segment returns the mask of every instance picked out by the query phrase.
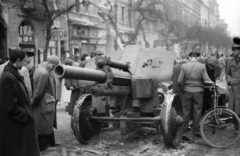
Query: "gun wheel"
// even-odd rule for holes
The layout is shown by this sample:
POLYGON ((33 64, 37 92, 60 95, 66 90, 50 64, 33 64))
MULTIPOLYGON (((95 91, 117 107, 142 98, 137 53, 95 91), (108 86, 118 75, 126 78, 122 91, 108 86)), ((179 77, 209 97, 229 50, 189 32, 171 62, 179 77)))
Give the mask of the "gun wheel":
POLYGON ((182 139, 183 127, 184 120, 183 119, 183 115, 181 102, 180 98, 176 95, 172 95, 170 94, 165 96, 165 101, 162 107, 161 113, 160 115, 161 119, 160 126, 163 136, 166 147, 175 149, 179 147, 181 143, 182 139))
POLYGON ((101 124, 96 121, 90 119, 89 117, 92 116, 97 115, 97 110, 91 106, 91 100, 89 99, 84 99, 82 102, 82 99, 79 99, 76 104, 75 106, 73 115, 71 120, 74 133, 75 136, 78 141, 83 144, 87 144, 88 142, 99 134, 101 126, 101 124))

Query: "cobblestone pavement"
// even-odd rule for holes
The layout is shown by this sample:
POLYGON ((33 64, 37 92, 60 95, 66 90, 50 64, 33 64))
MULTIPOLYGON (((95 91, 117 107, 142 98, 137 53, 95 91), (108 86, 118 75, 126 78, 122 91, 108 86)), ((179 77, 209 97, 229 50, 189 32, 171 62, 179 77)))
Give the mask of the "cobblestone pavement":
MULTIPOLYGON (((56 142, 61 144, 61 146, 50 148, 42 152, 41 151, 42 156, 75 156, 79 155, 84 156, 211 156, 215 155, 220 156, 239 156, 240 150, 240 141, 232 147, 227 149, 215 149, 208 146, 202 139, 198 139, 196 143, 189 144, 187 143, 182 143, 181 147, 177 150, 173 149, 167 149, 164 144, 163 139, 161 134, 141 133, 136 133, 125 136, 121 136, 119 130, 117 129, 110 131, 105 131, 101 132, 98 138, 94 139, 91 143, 87 145, 83 145, 79 143, 71 132, 70 125, 70 117, 65 110, 65 104, 59 103, 57 108, 57 112, 58 130, 55 131, 56 142)), ((222 82, 221 85, 225 85, 222 82)))

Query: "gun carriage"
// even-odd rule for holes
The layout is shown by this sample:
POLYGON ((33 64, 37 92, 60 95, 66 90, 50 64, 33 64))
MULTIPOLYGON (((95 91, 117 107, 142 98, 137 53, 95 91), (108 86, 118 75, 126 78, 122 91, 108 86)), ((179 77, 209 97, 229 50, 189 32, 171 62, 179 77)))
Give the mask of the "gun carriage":
POLYGON ((102 123, 115 122, 119 122, 121 134, 127 134, 133 129, 135 124, 146 124, 155 125, 156 128, 162 131, 165 145, 170 148, 176 148, 180 145, 182 137, 182 127, 183 123, 181 102, 178 95, 169 92, 170 83, 175 56, 175 53, 158 49, 143 49, 138 46, 127 46, 124 51, 119 51, 108 53, 104 56, 98 56, 88 61, 85 68, 81 68, 68 66, 60 65, 55 68, 55 75, 62 78, 76 79, 86 88, 85 93, 80 97, 75 105, 74 114, 72 118, 74 132, 78 141, 82 143, 87 143, 95 136, 99 133, 102 123), (109 112, 107 108, 111 109, 109 112))

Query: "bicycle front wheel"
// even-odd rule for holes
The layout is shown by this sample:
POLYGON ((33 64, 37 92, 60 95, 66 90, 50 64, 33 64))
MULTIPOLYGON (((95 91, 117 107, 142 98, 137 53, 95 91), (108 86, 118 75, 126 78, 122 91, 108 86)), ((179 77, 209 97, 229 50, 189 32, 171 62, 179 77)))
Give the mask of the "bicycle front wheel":
POLYGON ((237 127, 240 129, 240 121, 238 116, 232 111, 226 108, 217 108, 214 110, 212 110, 207 113, 202 119, 200 123, 200 127, 201 135, 205 142, 209 145, 215 148, 225 148, 229 147, 233 145, 239 140, 240 136, 240 135, 239 131, 236 131, 237 127))

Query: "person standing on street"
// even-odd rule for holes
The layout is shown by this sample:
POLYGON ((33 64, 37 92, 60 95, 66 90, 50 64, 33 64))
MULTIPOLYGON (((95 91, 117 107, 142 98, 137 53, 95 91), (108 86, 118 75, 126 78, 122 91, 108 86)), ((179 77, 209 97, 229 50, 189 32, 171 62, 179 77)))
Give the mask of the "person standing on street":
MULTIPOLYGON (((232 59, 228 61, 226 73, 226 80, 227 84, 230 88, 229 93, 229 109, 233 110, 239 117, 240 115, 240 76, 240 38, 238 37, 234 37, 232 47, 233 57, 232 59)), ((237 125, 235 123, 235 134, 239 134, 238 133, 239 130, 237 125)))
POLYGON ((43 63, 39 64, 35 70, 33 78, 34 80, 34 89, 32 101, 36 123, 36 128, 38 136, 38 141, 40 149, 40 151, 47 149, 50 145, 51 147, 56 146, 53 127, 54 126, 55 114, 56 108, 55 110, 56 94, 56 86, 54 77, 51 72, 55 67, 55 66, 59 64, 59 59, 58 57, 54 55, 50 55, 49 57, 48 55, 46 62, 41 62, 43 63))
POLYGON ((0 82, 0 122, 2 134, 0 139, 1 147, 0 146, 2 156, 40 156, 37 139, 37 135, 35 129, 35 121, 33 111, 31 105, 31 101, 26 88, 23 80, 19 73, 25 61, 27 57, 25 52, 20 49, 13 49, 10 54, 10 59, 9 63, 5 67, 0 82))
POLYGON ((30 64, 34 55, 34 52, 29 51, 31 50, 26 49, 22 50, 25 51, 25 52, 27 56, 26 61, 25 61, 21 70, 19 70, 20 75, 23 76, 25 85, 26 87, 30 98, 32 98, 32 88, 29 72, 29 70, 33 68, 32 67, 30 64))
MULTIPOLYGON (((215 67, 218 65, 218 61, 215 57, 211 57, 207 59, 205 67, 206 67, 206 70, 208 75, 211 80, 211 81, 215 83, 216 81, 215 67)), ((213 107, 213 98, 212 98, 214 93, 211 89, 207 88, 205 88, 204 93, 203 104, 202 111, 202 115, 207 112, 207 111, 213 107)))
POLYGON ((200 54, 197 52, 191 52, 189 55, 190 61, 187 63, 182 65, 180 73, 178 79, 178 84, 180 89, 183 93, 182 100, 182 104, 184 119, 184 131, 188 130, 187 129, 190 118, 193 117, 193 125, 192 130, 193 136, 189 140, 194 141, 195 136, 200 137, 200 126, 199 124, 201 117, 203 102, 204 81, 211 81, 208 75, 204 64, 198 62, 198 58, 200 54))

